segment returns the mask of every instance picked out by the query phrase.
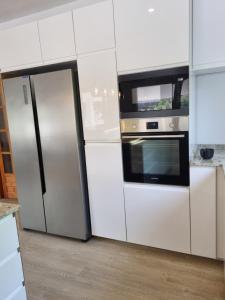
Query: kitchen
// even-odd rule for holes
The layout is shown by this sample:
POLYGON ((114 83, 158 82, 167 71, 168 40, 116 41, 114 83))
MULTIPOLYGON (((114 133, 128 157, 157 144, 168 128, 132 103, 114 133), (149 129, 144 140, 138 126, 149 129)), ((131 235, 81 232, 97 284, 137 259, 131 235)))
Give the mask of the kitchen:
POLYGON ((27 11, 22 10, 0 22, 0 34, 1 104, 7 128, 2 129, 2 137, 8 129, 8 151, 1 150, 4 192, 4 176, 9 176, 8 168, 15 177, 18 204, 17 221, 21 247, 17 235, 13 201, 4 199, 1 238, 8 239, 5 228, 12 228, 15 244, 8 254, 0 253, 0 280, 4 280, 1 299, 127 299, 213 299, 224 299, 225 289, 223 274, 225 197, 224 182, 225 141, 223 130, 225 106, 223 97, 225 90, 224 86, 225 44, 222 38, 225 6, 221 1, 185 0, 158 1, 148 0, 105 0, 99 1, 77 0, 40 4, 39 8, 27 4, 27 11), (17 257, 17 263, 20 267, 20 276, 17 282, 8 284, 12 275, 18 269, 8 267, 13 258, 17 257), (20 253, 24 264, 22 271, 20 253), (45 272, 49 276, 44 280, 45 272), (6 206, 11 208, 7 213, 6 206))

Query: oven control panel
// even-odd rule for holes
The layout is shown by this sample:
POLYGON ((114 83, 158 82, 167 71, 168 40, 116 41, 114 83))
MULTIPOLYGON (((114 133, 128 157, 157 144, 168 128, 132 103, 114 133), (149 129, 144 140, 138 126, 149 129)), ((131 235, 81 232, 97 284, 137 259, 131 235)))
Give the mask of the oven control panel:
POLYGON ((153 130, 156 129, 154 130, 159 129, 159 123, 157 122, 147 122, 146 125, 146 127, 148 130, 151 129, 153 130))

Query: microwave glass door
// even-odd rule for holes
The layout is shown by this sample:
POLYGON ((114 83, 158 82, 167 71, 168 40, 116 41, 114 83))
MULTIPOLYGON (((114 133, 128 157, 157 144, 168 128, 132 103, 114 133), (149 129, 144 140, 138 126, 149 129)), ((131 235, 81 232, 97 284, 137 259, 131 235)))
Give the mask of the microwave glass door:
POLYGON ((123 151, 124 177, 125 181, 130 182, 139 182, 146 183, 144 182, 165 184, 184 185, 189 185, 188 149, 185 134, 184 137, 175 137, 171 138, 166 137, 154 138, 154 136, 149 137, 133 138, 132 137, 123 139, 123 151))
POLYGON ((165 110, 172 109, 173 91, 173 85, 171 84, 162 84, 164 85, 159 85, 147 86, 132 88, 131 95, 132 93, 132 104, 136 104, 138 111, 144 111, 161 110, 165 110))

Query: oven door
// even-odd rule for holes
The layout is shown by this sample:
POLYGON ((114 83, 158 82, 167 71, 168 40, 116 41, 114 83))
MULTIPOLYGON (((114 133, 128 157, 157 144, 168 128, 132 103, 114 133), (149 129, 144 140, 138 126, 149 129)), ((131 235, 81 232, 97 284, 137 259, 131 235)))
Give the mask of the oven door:
POLYGON ((124 180, 128 182, 148 183, 163 184, 185 186, 189 186, 189 162, 188 139, 188 132, 173 133, 172 134, 168 133, 157 135, 124 135, 122 138, 123 164, 124 170, 124 180))

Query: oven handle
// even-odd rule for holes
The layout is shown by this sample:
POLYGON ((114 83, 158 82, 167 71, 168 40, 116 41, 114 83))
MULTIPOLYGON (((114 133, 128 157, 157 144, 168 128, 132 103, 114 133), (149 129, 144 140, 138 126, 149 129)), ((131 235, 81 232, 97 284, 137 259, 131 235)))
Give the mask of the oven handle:
POLYGON ((183 138, 186 136, 184 135, 157 135, 153 136, 122 136, 122 139, 133 139, 131 138, 139 139, 143 138, 147 139, 164 138, 183 138))

